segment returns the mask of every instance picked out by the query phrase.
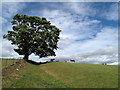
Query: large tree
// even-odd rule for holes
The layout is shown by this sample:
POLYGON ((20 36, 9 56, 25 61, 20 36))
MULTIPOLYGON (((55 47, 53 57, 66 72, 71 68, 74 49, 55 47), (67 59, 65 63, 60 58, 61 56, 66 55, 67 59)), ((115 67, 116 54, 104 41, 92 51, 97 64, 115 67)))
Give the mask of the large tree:
POLYGON ((13 49, 20 55, 24 55, 24 59, 27 60, 29 59, 29 55, 33 53, 36 55, 37 55, 41 58, 42 57, 51 56, 55 56, 55 54, 54 50, 58 48, 57 45, 57 43, 59 39, 59 35, 61 31, 62 30, 59 30, 56 26, 52 25, 51 25, 50 21, 49 21, 45 18, 41 18, 36 16, 32 16, 22 15, 17 14, 13 17, 13 21, 11 22, 13 26, 13 31, 8 31, 8 34, 4 35, 3 38, 7 38, 9 40, 13 42, 11 44, 17 45, 18 47, 17 49, 13 49))

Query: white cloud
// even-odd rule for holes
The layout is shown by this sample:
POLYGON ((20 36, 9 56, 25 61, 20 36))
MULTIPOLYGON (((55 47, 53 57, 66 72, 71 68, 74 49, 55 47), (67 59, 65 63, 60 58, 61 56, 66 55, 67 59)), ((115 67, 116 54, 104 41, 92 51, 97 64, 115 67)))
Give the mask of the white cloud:
POLYGON ((34 55, 36 54, 31 54, 29 57, 30 60, 37 61, 39 60, 39 56, 34 55))
POLYGON ((120 63, 116 62, 112 63, 108 64, 110 65, 120 65, 120 63))
POLYGON ((75 62, 84 63, 101 64, 104 62, 108 63, 106 64, 110 64, 112 65, 116 62, 118 62, 118 49, 117 47, 118 43, 117 28, 107 27, 105 27, 101 29, 101 32, 97 33, 95 38, 81 42, 76 42, 67 44, 65 43, 70 42, 67 38, 64 42, 64 39, 61 43, 62 47, 62 49, 60 49, 56 52, 57 54, 56 59, 60 60, 61 61, 66 61, 71 59, 75 59, 77 61, 75 62))
POLYGON ((102 22, 98 20, 94 20, 94 19, 92 20, 87 17, 84 18, 75 14, 73 15, 70 14, 72 13, 65 12, 61 10, 44 10, 43 12, 43 16, 47 17, 52 23, 53 24, 62 30, 61 34, 60 35, 61 38, 59 42, 59 45, 58 45, 60 49, 64 49, 62 50, 58 50, 59 54, 61 51, 67 54, 66 50, 67 52, 69 49, 69 52, 71 52, 70 50, 75 48, 74 47, 75 45, 79 43, 79 45, 77 46, 79 46, 81 42, 80 43, 78 42, 77 43, 74 41, 79 40, 80 40, 88 38, 93 38, 92 34, 93 35, 97 33, 97 31, 102 27, 98 27, 98 25, 102 22), (95 29, 97 29, 96 31, 95 29))
POLYGON ((7 23, 8 21, 8 20, 0 16, 0 20, 1 20, 0 25, 1 27, 3 23, 7 23))
POLYGON ((90 16, 94 16, 96 13, 95 7, 94 9, 91 4, 86 2, 86 3, 70 2, 72 3, 64 3, 65 7, 63 8, 69 9, 67 10, 73 12, 71 13, 82 15, 83 17, 87 15, 90 16))
POLYGON ((3 40, 2 40, 1 44, 2 42, 2 46, 1 47, 3 48, 0 48, 1 49, 0 52, 1 50, 0 55, 4 58, 8 58, 8 57, 12 58, 16 58, 20 57, 14 50, 14 48, 18 47, 14 45, 11 45, 11 42, 5 39, 3 40))
POLYGON ((93 49, 97 49, 102 48, 106 46, 117 46, 118 38, 117 28, 105 27, 103 29, 102 28, 100 33, 99 31, 96 35, 96 37, 84 43, 83 43, 81 48, 88 49, 88 50, 93 49))
POLYGON ((2 15, 0 15, 0 19, 2 19, 2 22, 0 24, 2 27, 2 33, 5 34, 8 30, 12 30, 12 26, 11 21, 14 15, 18 13, 22 12, 23 8, 27 7, 26 6, 26 4, 21 2, 22 3, 18 2, 2 2, 2 15))
MULTIPOLYGON (((19 12, 22 11, 23 8, 25 8, 25 4, 24 3, 14 2, 15 3, 9 2, 2 2, 2 16, 1 14, 0 19, 2 19, 2 22, 0 24, 2 24, 3 25, 2 30, 3 35, 5 33, 7 32, 5 31, 12 30, 11 26, 12 28, 12 26, 9 20, 12 19, 13 16, 19 12)), ((1 45, 2 49, 1 47, 1 53, 0 53, 2 57, 9 57, 14 58, 12 57, 16 58, 20 57, 13 49, 17 47, 13 45, 12 46, 10 41, 1 39, 0 43, 1 41, 2 47, 1 45)), ((2 38, 2 36, 0 37, 1 38, 2 38)))
POLYGON ((106 63, 110 65, 116 65, 118 62, 118 48, 116 47, 107 47, 100 49, 92 51, 91 51, 84 53, 76 55, 70 56, 60 56, 56 57, 56 59, 62 61, 60 60, 64 61, 68 61, 72 59, 73 59, 77 62, 81 63, 85 63, 98 64, 106 63))

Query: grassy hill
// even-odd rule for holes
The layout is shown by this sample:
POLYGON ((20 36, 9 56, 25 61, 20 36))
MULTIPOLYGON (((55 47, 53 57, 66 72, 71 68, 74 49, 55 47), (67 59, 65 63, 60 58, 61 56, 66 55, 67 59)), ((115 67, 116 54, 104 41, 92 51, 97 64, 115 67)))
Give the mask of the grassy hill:
POLYGON ((17 61, 19 60, 17 59, 8 59, 0 58, 1 61, 2 59, 2 65, 3 67, 8 66, 11 64, 16 62, 17 61))
MULTIPOLYGON (((14 71, 16 72, 9 73, 10 69, 7 74, 8 75, 3 76, 3 87, 6 88, 10 87, 11 88, 117 88, 118 86, 118 66, 103 65, 85 64, 76 63, 58 62, 51 62, 53 63, 49 63, 38 65, 33 65, 27 62, 24 68, 20 68, 18 72, 16 69, 14 71)), ((16 68, 18 68, 17 66, 16 68)))

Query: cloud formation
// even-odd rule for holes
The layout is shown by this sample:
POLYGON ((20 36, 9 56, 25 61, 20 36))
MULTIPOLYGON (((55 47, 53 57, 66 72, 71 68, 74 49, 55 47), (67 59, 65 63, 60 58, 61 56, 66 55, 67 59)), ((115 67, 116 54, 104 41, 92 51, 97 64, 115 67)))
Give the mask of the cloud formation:
MULTIPOLYGON (((116 3, 110 3, 110 8, 103 10, 103 14, 101 11, 100 13, 97 11, 101 9, 97 7, 95 7, 96 3, 80 3, 76 2, 62 3, 33 3, 35 4, 29 3, 22 3, 16 2, 18 3, 4 3, 3 10, 4 17, 0 17, 2 20, 3 18, 3 25, 7 26, 3 28, 3 33, 6 33, 6 31, 10 30, 11 26, 10 21, 14 15, 14 14, 18 13, 31 15, 36 16, 45 17, 54 25, 61 29, 62 31, 60 35, 60 40, 58 43, 58 47, 59 47, 57 51, 55 51, 57 56, 54 58, 62 60, 63 61, 72 59, 72 58, 77 60, 77 62, 85 63, 89 63, 100 64, 104 61, 110 64, 116 64, 117 62, 117 53, 118 37, 117 24, 116 26, 112 26, 109 24, 116 22, 118 18, 116 13, 117 5, 116 3), (105 22, 109 22, 105 24, 103 23, 105 22), (110 22, 109 21, 113 21, 115 22, 110 22)), ((11 46, 9 41, 3 40, 3 49, 2 56, 7 57, 11 57, 18 56, 13 50, 14 46, 11 46)), ((30 59, 38 60, 40 58, 32 54, 30 57, 30 59)))
POLYGON ((12 19, 15 14, 23 12, 22 11, 24 7, 25 9, 26 4, 25 6, 25 3, 20 2, 22 3, 18 2, 10 2, 6 3, 8 2, 3 2, 2 5, 2 13, 1 11, 2 15, 0 15, 1 20, 2 18, 2 22, 1 25, 2 23, 2 28, 3 34, 7 32, 8 30, 12 30, 12 29, 11 26, 12 28, 11 21, 12 19))
POLYGON ((70 61, 72 59, 76 61, 78 63, 83 63, 98 64, 107 63, 109 65, 117 65, 118 63, 118 56, 117 47, 108 47, 100 49, 90 52, 92 51, 84 53, 76 55, 71 56, 67 56, 63 57, 65 56, 56 57, 56 60, 60 60, 61 61, 62 59, 63 63, 65 61, 70 61))
POLYGON ((0 55, 5 58, 16 58, 21 57, 14 51, 15 50, 13 49, 18 47, 14 45, 11 45, 11 42, 7 40, 2 40, 2 46, 1 47, 3 48, 0 48, 1 50, 0 51, 3 51, 1 52, 0 53, 0 55))

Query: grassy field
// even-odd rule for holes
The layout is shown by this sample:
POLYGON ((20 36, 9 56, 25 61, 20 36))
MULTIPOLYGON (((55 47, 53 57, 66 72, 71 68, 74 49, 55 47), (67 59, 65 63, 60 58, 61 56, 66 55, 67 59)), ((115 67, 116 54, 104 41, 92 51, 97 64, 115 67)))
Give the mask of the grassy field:
POLYGON ((0 59, 2 61, 2 65, 3 67, 8 66, 16 62, 17 61, 19 60, 17 59, 0 59))
POLYGON ((15 71, 14 73, 10 73, 10 74, 3 77, 4 79, 2 80, 4 80, 3 84, 3 88, 59 88, 57 87, 64 88, 68 87, 61 82, 52 76, 48 74, 44 71, 41 69, 41 66, 43 65, 35 65, 27 63, 26 63, 27 64, 24 68, 24 69, 19 70, 21 71, 15 71))
POLYGON ((22 67, 19 71, 15 71, 14 73, 9 74, 9 72, 8 71, 8 75, 4 76, 4 80, 3 87, 9 88, 117 88, 118 86, 118 66, 102 65, 85 64, 75 63, 57 62, 51 62, 53 63, 49 63, 38 65, 33 65, 29 63, 26 63, 26 65, 22 70, 22 67))

